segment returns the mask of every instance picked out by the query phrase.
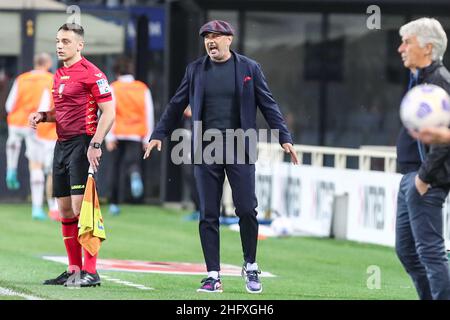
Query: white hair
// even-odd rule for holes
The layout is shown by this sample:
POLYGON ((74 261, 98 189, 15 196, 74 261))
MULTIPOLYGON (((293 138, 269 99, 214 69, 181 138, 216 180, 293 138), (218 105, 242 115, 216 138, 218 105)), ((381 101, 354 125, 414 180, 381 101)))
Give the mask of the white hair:
POLYGON ((402 26, 399 31, 400 36, 416 36, 419 43, 420 47, 424 47, 427 43, 432 45, 432 55, 431 57, 433 61, 442 60, 447 46, 447 37, 445 32, 442 26, 439 21, 433 18, 419 18, 421 19, 414 20, 402 26))

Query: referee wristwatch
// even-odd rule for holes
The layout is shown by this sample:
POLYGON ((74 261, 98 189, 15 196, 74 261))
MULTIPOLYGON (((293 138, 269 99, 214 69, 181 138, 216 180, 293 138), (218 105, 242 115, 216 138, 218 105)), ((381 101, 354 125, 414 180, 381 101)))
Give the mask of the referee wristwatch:
POLYGON ((88 146, 90 146, 96 149, 100 149, 101 148, 101 144, 97 142, 92 142, 88 144, 90 145, 88 146))

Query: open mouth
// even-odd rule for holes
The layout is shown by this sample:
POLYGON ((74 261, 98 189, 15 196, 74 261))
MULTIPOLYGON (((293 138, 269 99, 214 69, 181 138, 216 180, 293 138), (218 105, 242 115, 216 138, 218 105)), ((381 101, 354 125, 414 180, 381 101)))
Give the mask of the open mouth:
POLYGON ((218 53, 219 52, 217 46, 214 44, 210 44, 208 47, 210 54, 214 55, 218 53))

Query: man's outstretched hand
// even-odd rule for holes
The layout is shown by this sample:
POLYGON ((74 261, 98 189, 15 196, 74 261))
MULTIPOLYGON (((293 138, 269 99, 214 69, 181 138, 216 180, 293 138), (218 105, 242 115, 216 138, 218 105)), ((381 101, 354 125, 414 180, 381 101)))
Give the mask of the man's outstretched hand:
POLYGON ((146 149, 143 159, 147 159, 150 155, 151 152, 154 147, 157 147, 157 150, 160 151, 161 151, 162 142, 163 141, 154 139, 155 140, 151 140, 147 146, 146 149))
POLYGON ((284 143, 282 146, 285 152, 290 154, 291 158, 291 162, 296 165, 300 164, 300 163, 295 150, 292 144, 290 143, 284 143))

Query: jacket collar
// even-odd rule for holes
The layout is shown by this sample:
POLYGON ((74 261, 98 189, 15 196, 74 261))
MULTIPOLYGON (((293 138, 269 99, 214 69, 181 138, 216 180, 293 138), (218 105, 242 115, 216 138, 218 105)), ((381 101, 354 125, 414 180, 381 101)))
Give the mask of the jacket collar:
POLYGON ((134 76, 130 74, 124 74, 126 75, 122 75, 118 76, 117 80, 123 82, 128 82, 126 83, 133 82, 135 80, 134 76))
POLYGON ((418 82, 420 83, 425 79, 427 79, 429 75, 433 73, 435 70, 441 66, 442 66, 442 61, 438 60, 434 61, 428 66, 423 68, 418 68, 418 82))

